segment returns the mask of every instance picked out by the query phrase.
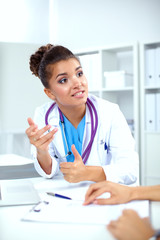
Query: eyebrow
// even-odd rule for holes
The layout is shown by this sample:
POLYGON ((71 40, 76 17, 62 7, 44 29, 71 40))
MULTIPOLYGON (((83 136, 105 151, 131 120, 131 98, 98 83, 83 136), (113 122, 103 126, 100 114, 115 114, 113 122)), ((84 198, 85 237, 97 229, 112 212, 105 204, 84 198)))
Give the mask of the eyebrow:
MULTIPOLYGON (((65 73, 61 73, 56 76, 56 80, 59 76, 67 75, 67 72, 63 72, 65 73)), ((75 70, 76 71, 80 69, 81 67, 82 69, 82 66, 78 66, 75 70)))

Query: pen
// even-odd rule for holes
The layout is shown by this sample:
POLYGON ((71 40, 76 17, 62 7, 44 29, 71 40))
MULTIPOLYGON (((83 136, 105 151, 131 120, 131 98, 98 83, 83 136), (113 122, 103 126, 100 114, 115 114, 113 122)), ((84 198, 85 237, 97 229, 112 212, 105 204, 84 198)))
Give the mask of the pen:
POLYGON ((47 192, 48 195, 61 198, 65 199, 72 200, 71 198, 66 196, 54 193, 50 192, 47 192))

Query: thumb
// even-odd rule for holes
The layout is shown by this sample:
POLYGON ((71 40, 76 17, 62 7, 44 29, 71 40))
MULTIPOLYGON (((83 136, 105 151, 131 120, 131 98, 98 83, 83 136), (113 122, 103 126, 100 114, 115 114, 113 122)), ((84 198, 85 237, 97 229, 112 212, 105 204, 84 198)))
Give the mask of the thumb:
POLYGON ((75 160, 81 160, 82 162, 82 159, 74 144, 71 146, 71 148, 72 152, 75 158, 75 160))

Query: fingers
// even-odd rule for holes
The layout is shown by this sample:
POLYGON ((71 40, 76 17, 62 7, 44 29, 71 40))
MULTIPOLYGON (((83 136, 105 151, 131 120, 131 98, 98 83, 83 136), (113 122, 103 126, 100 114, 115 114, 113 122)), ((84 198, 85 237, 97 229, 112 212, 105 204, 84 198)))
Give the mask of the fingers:
POLYGON ((93 201, 94 204, 101 205, 112 205, 117 204, 116 199, 113 197, 109 197, 111 198, 104 199, 100 198, 95 200, 96 201, 93 201))
POLYGON ((27 120, 29 125, 31 126, 36 124, 34 122, 32 119, 32 118, 28 118, 27 120))
POLYGON ((117 221, 112 221, 106 226, 107 230, 109 230, 112 235, 117 239, 118 235, 119 236, 118 232, 119 234, 119 230, 117 228, 117 221))
POLYGON ((44 133, 48 131, 51 127, 52 126, 48 125, 43 128, 37 131, 36 134, 32 135, 33 142, 34 141, 35 141, 39 140, 42 136, 46 136, 46 139, 49 135, 50 136, 54 135, 51 133, 54 133, 55 129, 54 129, 50 132, 48 134, 44 135, 44 133))
POLYGON ((96 189, 88 193, 87 194, 85 197, 84 205, 87 205, 95 201, 95 199, 99 196, 104 193, 104 192, 102 188, 98 189, 96 189))
POLYGON ((97 205, 112 205, 117 203, 115 198, 114 197, 104 198, 96 198, 98 197, 102 194, 104 193, 102 192, 103 193, 99 193, 94 196, 91 196, 91 197, 84 201, 83 205, 87 205, 93 203, 97 205))
MULTIPOLYGON (((96 198, 108 190, 106 190, 107 181, 103 181, 103 182, 96 183, 91 185, 90 186, 86 193, 85 198, 84 205, 86 205, 92 203, 96 198)), ((110 192, 109 189, 108 192, 110 192)), ((98 202, 97 203, 98 205, 98 202)))
POLYGON ((107 229, 110 230, 114 229, 115 228, 117 224, 117 220, 114 220, 110 221, 111 222, 107 225, 107 229))
POLYGON ((32 132, 35 133, 37 131, 38 127, 31 118, 28 118, 27 120, 29 125, 29 129, 28 127, 25 132, 26 132, 26 133, 29 138, 32 134, 32 132))
POLYGON ((46 149, 53 139, 54 138, 54 134, 58 131, 58 128, 55 128, 51 131, 46 134, 45 133, 50 130, 51 126, 49 125, 46 126, 39 130, 38 131, 38 127, 31 118, 29 118, 27 119, 29 126, 29 127, 26 131, 26 133, 29 139, 31 144, 32 144, 36 147, 43 150, 46 149))
POLYGON ((65 169, 69 169, 73 167, 73 162, 61 162, 60 165, 61 171, 63 171, 65 169))
MULTIPOLYGON (((49 144, 53 139, 55 134, 58 130, 58 128, 55 128, 51 131, 45 135, 42 134, 46 132, 46 128, 47 126, 46 127, 40 130, 35 134, 31 137, 31 143, 35 145, 37 147, 42 146, 40 145, 44 145, 44 147, 49 145, 49 144)), ((49 128, 49 127, 47 128, 48 130, 49 128)))

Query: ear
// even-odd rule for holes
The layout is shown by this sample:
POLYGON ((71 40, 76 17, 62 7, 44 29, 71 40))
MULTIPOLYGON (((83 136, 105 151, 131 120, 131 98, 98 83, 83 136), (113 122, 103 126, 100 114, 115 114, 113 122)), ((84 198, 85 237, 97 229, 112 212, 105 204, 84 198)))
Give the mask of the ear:
POLYGON ((44 91, 45 93, 50 99, 55 100, 56 98, 53 93, 52 93, 50 89, 46 88, 44 88, 44 91))

